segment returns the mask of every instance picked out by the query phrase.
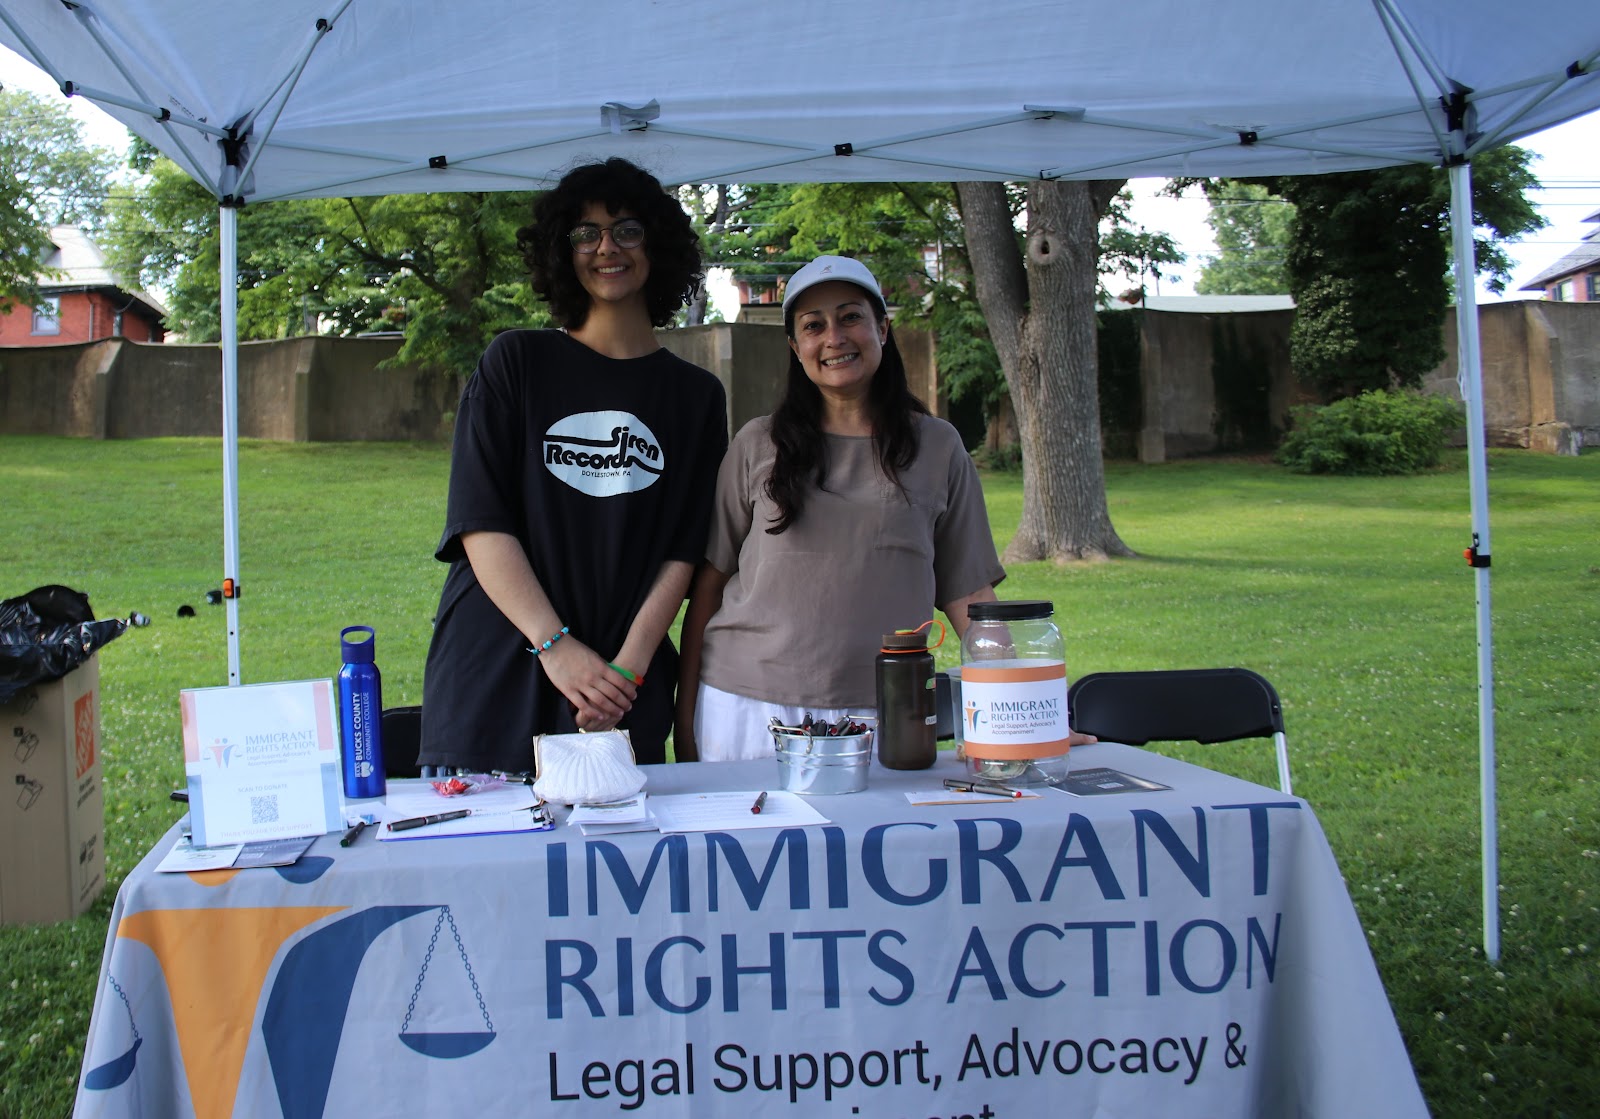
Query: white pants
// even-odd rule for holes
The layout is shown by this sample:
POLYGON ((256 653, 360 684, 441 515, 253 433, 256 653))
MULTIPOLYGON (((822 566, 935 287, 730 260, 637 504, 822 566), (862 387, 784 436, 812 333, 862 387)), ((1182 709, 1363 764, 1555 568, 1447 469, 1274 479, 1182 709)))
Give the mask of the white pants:
POLYGON ((860 721, 875 721, 875 709, 871 707, 827 708, 787 706, 728 693, 702 683, 698 687, 694 727, 700 761, 734 761, 775 757, 775 745, 769 729, 770 720, 776 716, 785 726, 798 726, 808 712, 812 718, 835 722, 847 714, 860 721))

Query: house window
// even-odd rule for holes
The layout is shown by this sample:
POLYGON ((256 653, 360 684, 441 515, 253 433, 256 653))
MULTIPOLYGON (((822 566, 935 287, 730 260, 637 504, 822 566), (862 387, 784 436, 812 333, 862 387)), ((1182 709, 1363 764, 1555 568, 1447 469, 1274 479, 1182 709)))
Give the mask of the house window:
POLYGON ((32 335, 58 335, 60 331, 60 296, 49 296, 44 298, 42 308, 34 310, 32 322, 32 335))
POLYGON ((1587 300, 1591 302, 1600 302, 1600 272, 1589 273, 1586 277, 1586 288, 1587 300))
POLYGON ((1573 280, 1569 278, 1555 285, 1552 294, 1554 301, 1572 301, 1574 293, 1574 285, 1573 280))

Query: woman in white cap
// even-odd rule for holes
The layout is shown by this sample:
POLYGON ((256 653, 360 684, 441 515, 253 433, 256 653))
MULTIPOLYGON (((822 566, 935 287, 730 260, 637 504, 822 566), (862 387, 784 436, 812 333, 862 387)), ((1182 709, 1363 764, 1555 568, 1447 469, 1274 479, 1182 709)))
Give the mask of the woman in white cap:
POLYGON ((934 417, 910 391, 879 284, 863 263, 841 256, 822 256, 803 267, 788 283, 782 309, 791 352, 785 394, 774 414, 747 423, 732 443, 720 469, 707 561, 698 572, 685 620, 674 747, 677 760, 731 760, 772 755, 769 721, 774 715, 795 726, 806 714, 836 722, 843 714, 870 713, 875 705, 874 661, 884 633, 919 626, 942 609, 957 636, 965 631, 969 603, 995 600, 994 586, 1003 579, 977 473, 954 427, 934 417))

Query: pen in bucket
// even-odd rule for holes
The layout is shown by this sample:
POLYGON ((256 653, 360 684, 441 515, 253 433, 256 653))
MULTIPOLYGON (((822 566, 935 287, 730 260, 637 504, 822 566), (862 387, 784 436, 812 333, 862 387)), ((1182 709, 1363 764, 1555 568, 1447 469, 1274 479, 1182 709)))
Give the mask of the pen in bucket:
POLYGON ((807 711, 801 718, 773 716, 768 724, 778 765, 778 789, 805 796, 855 793, 866 789, 872 754, 871 716, 829 713, 820 718, 807 711))

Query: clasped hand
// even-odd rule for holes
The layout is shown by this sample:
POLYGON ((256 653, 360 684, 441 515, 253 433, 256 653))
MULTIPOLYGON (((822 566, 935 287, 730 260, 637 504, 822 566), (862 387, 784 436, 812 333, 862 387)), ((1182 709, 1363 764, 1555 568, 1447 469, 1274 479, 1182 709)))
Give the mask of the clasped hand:
POLYGON ((606 661, 576 638, 568 636, 540 654, 539 660, 548 678, 573 706, 575 722, 579 730, 591 732, 612 730, 631 708, 637 696, 637 687, 612 669, 606 661))

